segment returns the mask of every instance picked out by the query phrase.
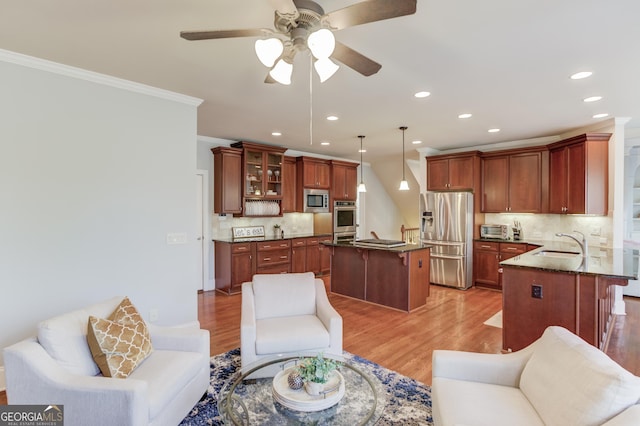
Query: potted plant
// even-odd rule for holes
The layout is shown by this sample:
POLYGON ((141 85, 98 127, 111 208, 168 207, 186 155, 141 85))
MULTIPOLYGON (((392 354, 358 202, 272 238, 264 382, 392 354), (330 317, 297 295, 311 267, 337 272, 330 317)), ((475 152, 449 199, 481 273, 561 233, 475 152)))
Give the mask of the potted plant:
POLYGON ((337 362, 334 360, 329 358, 325 358, 321 352, 316 357, 304 359, 298 367, 298 371, 304 382, 305 390, 311 395, 320 395, 324 389, 324 384, 330 379, 332 372, 337 368, 337 362))

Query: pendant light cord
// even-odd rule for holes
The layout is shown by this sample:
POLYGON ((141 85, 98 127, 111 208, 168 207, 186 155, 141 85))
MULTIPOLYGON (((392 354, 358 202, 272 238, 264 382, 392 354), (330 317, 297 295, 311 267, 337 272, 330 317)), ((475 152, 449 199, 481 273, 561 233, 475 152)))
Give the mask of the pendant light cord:
POLYGON ((405 133, 407 126, 402 126, 401 125, 400 130, 402 130, 402 154, 403 174, 403 179, 401 180, 405 181, 405 133))

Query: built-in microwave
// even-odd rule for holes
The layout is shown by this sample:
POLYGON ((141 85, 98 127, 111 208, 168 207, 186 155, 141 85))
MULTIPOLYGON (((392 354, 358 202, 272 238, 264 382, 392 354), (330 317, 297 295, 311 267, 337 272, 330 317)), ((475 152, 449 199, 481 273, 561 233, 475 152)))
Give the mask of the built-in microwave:
POLYGON ((324 189, 304 189, 303 193, 304 203, 304 213, 329 213, 329 191, 324 189))
POLYGON ((481 238, 503 239, 504 240, 508 239, 508 225, 492 224, 484 224, 480 226, 480 232, 481 238))

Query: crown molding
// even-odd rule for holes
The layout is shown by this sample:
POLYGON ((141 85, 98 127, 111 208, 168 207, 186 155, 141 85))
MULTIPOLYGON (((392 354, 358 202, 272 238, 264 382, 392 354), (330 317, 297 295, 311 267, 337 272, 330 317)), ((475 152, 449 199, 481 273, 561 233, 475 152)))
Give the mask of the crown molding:
POLYGON ((123 79, 54 62, 18 53, 0 49, 0 61, 40 70, 69 77, 129 91, 189 105, 197 107, 204 101, 201 99, 123 79))

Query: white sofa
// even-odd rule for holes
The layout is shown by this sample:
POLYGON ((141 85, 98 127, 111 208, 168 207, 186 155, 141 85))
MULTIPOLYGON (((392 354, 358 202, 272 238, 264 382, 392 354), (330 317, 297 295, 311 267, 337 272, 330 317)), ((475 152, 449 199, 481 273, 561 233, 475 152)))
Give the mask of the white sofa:
POLYGON ((103 377, 93 360, 86 340, 88 315, 107 318, 124 298, 118 297, 44 321, 39 325, 38 336, 24 340, 4 349, 8 404, 45 404, 64 405, 65 426, 108 426, 177 425, 185 417, 206 391, 210 380, 210 346, 209 331, 200 329, 197 321, 185 327, 160 327, 148 325, 154 351, 126 379, 103 377))
POLYGON ((494 426, 563 425, 605 425, 609 426, 640 425, 640 378, 623 369, 605 354, 564 328, 554 326, 546 329, 540 339, 520 351, 508 354, 489 354, 436 350, 433 354, 432 407, 435 426, 489 425, 494 426))
MULTIPOLYGON (((342 356, 342 318, 331 305, 328 299, 323 281, 315 278, 312 272, 306 273, 276 274, 255 274, 251 282, 243 283, 242 290, 241 325, 241 363, 243 369, 262 358, 318 352, 322 352, 326 355, 342 356)), ((270 368, 263 368, 248 378, 265 377, 276 374, 279 366, 275 365, 270 368)))

